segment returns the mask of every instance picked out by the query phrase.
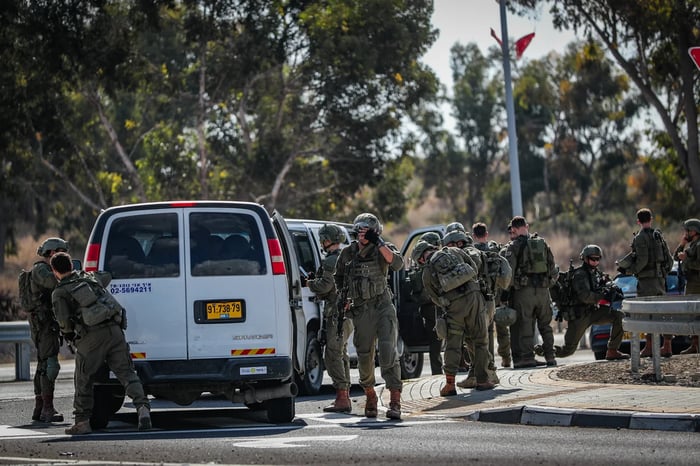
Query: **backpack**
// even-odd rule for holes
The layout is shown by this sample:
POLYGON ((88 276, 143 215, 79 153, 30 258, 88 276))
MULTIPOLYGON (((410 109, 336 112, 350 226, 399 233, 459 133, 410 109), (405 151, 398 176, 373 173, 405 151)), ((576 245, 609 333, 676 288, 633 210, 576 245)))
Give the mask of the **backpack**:
POLYGON ((529 237, 527 241, 528 267, 526 272, 529 274, 540 274, 549 272, 547 261, 547 246, 545 240, 536 234, 529 237))
POLYGON ((31 270, 27 271, 23 269, 22 270, 19 275, 18 280, 18 286, 20 302, 21 307, 26 311, 30 311, 34 309, 35 306, 34 299, 31 289, 31 270))
POLYGON ((659 229, 655 229, 653 233, 654 243, 654 257, 657 263, 659 263, 664 275, 666 275, 672 270, 673 264, 673 258, 661 231, 659 229))
POLYGON ((460 254, 445 247, 435 252, 431 257, 429 261, 431 272, 438 282, 443 293, 445 293, 455 289, 475 278, 477 273, 471 265, 467 263, 460 254))
POLYGON ((490 279, 492 279, 496 287, 503 290, 508 288, 511 283, 513 274, 512 269, 508 261, 498 253, 494 251, 485 251, 486 265, 486 273, 490 279))
POLYGON ((112 319, 119 324, 123 324, 123 308, 115 298, 96 281, 86 277, 81 277, 69 288, 69 292, 73 298, 77 301, 80 307, 78 312, 84 324, 90 327, 112 319))

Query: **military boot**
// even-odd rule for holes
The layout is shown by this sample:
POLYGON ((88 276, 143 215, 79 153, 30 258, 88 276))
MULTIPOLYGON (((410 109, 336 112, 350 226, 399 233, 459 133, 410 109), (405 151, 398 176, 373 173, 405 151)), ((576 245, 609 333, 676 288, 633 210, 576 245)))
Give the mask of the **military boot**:
POLYGON ((336 398, 334 402, 328 406, 324 407, 323 410, 325 412, 332 412, 351 413, 351 402, 349 398, 349 393, 347 389, 340 389, 336 391, 336 398))
POLYGON ((471 373, 466 377, 466 378, 456 384, 457 387, 465 389, 475 388, 477 384, 476 377, 476 376, 471 373))
POLYGON ((386 418, 390 419, 401 420, 401 391, 397 389, 390 389, 390 401, 389 408, 386 414, 386 418))
POLYGON ((40 421, 40 417, 43 407, 43 399, 42 395, 35 395, 35 405, 32 416, 32 420, 35 421, 40 421))
POLYGON ((699 343, 699 338, 697 335, 692 337, 691 344, 689 347, 681 351, 680 354, 696 354, 700 352, 699 343))
POLYGON ((92 432, 89 419, 82 421, 77 421, 74 425, 67 429, 65 429, 65 433, 69 435, 79 435, 88 434, 92 432))
POLYGON ((670 358, 672 355, 672 342, 673 336, 671 335, 663 335, 663 343, 660 352, 661 357, 670 358))
POLYGON ((652 355, 652 336, 648 333, 645 337, 645 344, 644 348, 640 353, 640 357, 651 357, 652 355))
POLYGON ((510 355, 506 355, 501 357, 501 364, 503 368, 510 368, 512 364, 512 360, 510 355))
POLYGON ((40 416, 40 421, 45 422, 64 422, 64 416, 56 411, 53 405, 53 394, 49 395, 42 395, 43 400, 43 404, 42 409, 40 416))
POLYGON ((365 388, 366 402, 365 409, 364 414, 365 412, 365 417, 372 418, 376 418, 378 413, 377 405, 378 401, 376 393, 373 387, 368 387, 370 388, 365 388))
POLYGON ((444 397, 450 396, 454 396, 458 393, 456 392, 455 379, 455 375, 446 375, 446 384, 440 391, 440 395, 444 397))
POLYGON ((150 408, 146 405, 142 405, 137 408, 138 422, 138 431, 150 430, 152 428, 152 424, 150 414, 150 408))

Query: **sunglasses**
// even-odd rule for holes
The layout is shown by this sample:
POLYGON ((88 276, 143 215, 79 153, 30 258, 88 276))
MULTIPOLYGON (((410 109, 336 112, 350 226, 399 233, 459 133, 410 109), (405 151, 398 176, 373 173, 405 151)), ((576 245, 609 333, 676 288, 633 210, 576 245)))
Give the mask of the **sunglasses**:
POLYGON ((599 262, 601 259, 601 257, 591 256, 590 255, 588 259, 591 261, 599 262))

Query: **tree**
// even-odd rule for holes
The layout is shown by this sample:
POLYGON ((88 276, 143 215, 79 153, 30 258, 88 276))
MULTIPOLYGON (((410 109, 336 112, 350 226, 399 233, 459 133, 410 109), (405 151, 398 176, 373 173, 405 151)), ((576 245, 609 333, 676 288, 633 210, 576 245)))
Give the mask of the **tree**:
POLYGON ((654 130, 653 135, 660 153, 677 163, 680 169, 678 174, 687 191, 692 193, 695 206, 690 210, 696 212, 700 206, 700 158, 698 132, 698 104, 697 97, 700 93, 700 79, 687 53, 688 47, 700 45, 700 35, 696 26, 700 23, 700 2, 684 0, 631 0, 627 1, 609 0, 513 0, 526 11, 541 3, 550 3, 555 26, 562 28, 572 28, 598 38, 605 46, 608 52, 626 73, 661 120, 664 131, 654 130))

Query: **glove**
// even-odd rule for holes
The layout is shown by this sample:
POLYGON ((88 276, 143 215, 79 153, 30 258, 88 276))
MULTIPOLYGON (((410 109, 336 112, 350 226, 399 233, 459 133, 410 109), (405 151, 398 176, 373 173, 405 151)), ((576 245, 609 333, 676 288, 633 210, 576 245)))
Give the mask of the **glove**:
POLYGON ((365 234, 365 239, 366 239, 371 243, 377 245, 380 243, 380 238, 378 233, 373 229, 368 229, 365 234))

